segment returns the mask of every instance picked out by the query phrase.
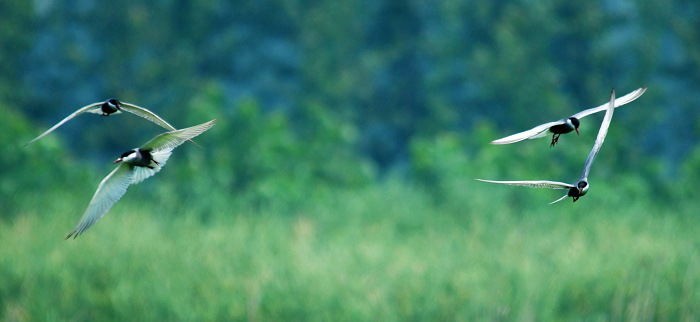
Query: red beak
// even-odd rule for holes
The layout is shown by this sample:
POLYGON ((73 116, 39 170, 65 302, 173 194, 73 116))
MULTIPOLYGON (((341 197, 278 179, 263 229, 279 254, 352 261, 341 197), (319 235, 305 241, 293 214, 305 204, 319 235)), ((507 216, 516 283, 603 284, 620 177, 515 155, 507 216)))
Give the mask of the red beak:
POLYGON ((575 129, 577 133, 577 135, 581 136, 580 135, 579 130, 580 129, 576 128, 575 129))
POLYGON ((123 160, 122 158, 120 158, 116 159, 113 163, 114 164, 124 161, 123 160))

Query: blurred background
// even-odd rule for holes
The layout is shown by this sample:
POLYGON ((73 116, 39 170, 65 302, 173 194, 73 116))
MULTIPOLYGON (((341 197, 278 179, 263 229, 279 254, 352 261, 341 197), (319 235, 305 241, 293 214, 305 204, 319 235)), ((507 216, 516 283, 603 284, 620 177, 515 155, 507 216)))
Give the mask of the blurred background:
POLYGON ((4 320, 544 320, 698 320, 700 313, 700 224, 696 191, 700 174, 700 90, 700 3, 686 0, 524 1, 219 1, 127 1, 81 0, 72 2, 3 0, 0 6, 0 316, 4 320), (163 132, 161 128, 129 113, 109 116, 81 115, 30 146, 22 146, 77 109, 112 97, 150 109, 179 129, 220 117, 219 124, 196 139, 203 149, 187 143, 175 150, 163 172, 131 188, 103 219, 75 240, 62 240, 81 217, 100 181, 113 169, 112 160, 163 132), (478 183, 472 179, 576 181, 594 140, 604 113, 583 118, 580 136, 567 134, 551 149, 549 137, 496 147, 488 142, 607 102, 612 87, 619 97, 645 85, 648 89, 641 98, 616 110, 607 139, 592 168, 590 193, 578 201, 546 205, 566 192, 478 183))

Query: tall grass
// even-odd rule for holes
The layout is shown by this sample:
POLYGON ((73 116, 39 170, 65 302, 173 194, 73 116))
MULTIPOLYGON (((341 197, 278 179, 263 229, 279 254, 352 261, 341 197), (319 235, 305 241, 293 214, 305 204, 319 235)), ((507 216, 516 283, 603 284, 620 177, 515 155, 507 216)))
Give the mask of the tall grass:
POLYGON ((460 180, 463 187, 448 198, 436 198, 431 192, 402 180, 391 178, 380 184, 354 190, 334 189, 310 191, 306 202, 291 206, 280 203, 251 204, 237 201, 234 191, 211 196, 215 201, 197 202, 198 196, 182 201, 159 192, 159 186, 135 186, 99 223, 73 241, 62 239, 78 220, 90 198, 43 197, 42 202, 28 194, 19 201, 18 214, 0 222, 0 314, 6 320, 100 319, 141 320, 212 320, 235 319, 266 320, 462 320, 491 319, 537 320, 550 319, 583 320, 697 320, 700 300, 700 226, 691 208, 671 211, 644 201, 620 203, 612 187, 602 183, 573 206, 569 201, 548 207, 552 192, 532 189, 517 190, 460 180), (523 203, 501 202, 523 192, 534 200, 523 203))

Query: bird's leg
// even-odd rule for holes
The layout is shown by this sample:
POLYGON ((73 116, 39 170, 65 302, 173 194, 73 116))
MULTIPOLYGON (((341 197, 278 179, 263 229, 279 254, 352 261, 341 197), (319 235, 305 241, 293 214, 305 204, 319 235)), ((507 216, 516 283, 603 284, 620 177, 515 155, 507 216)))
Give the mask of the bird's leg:
MULTIPOLYGON (((152 162, 159 166, 160 166, 159 162, 155 161, 157 160, 151 159, 152 162)), ((154 167, 149 165, 150 166, 146 166, 149 167, 147 168, 154 169, 154 167)))
POLYGON ((575 202, 581 197, 573 197, 573 202, 575 202))
POLYGON ((559 136, 562 134, 556 134, 556 132, 553 136, 552 141, 550 147, 552 147, 558 142, 559 136))

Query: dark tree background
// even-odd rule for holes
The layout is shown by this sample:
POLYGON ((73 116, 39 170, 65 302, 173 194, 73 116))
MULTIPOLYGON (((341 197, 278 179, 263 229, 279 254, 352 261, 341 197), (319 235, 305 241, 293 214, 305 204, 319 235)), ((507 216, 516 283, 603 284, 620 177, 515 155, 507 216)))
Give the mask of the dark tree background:
MULTIPOLYGON (((487 141, 604 103, 611 87, 621 96, 643 85, 650 88, 642 98, 616 113, 606 153, 617 156, 599 161, 619 173, 644 174, 659 190, 682 175, 677 170, 690 158, 698 140, 700 52, 698 6, 691 1, 491 2, 463 1, 424 2, 420 1, 289 1, 282 4, 260 1, 161 1, 157 2, 85 0, 62 5, 49 1, 4 1, 0 13, 0 95, 4 104, 34 125, 10 144, 22 144, 81 106, 112 97, 149 108, 180 128, 220 115, 224 125, 214 153, 224 160, 238 189, 265 176, 298 175, 291 168, 307 167, 310 178, 321 183, 369 182, 395 170, 408 175, 416 170, 412 144, 427 142, 447 133, 459 135, 464 152, 472 155, 490 147, 487 141), (478 137, 479 127, 490 128, 489 137, 478 137), (274 152, 280 159, 266 159, 264 148, 274 152), (270 145, 260 146, 267 136, 270 145)), ((82 161, 101 163, 158 133, 158 129, 130 116, 110 117, 108 121, 85 115, 67 124, 49 138, 62 142, 69 154, 79 153, 82 161)), ((587 139, 567 138, 564 145, 575 144, 585 151, 599 121, 594 115, 582 127, 587 139)), ((580 159, 555 155, 569 172, 580 168, 580 159)), ((517 149, 546 142, 524 142, 511 147, 517 149)), ((531 174, 542 173, 536 166, 531 174)))

